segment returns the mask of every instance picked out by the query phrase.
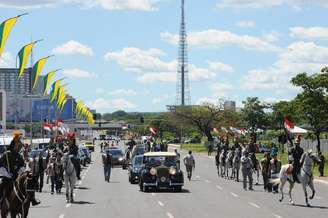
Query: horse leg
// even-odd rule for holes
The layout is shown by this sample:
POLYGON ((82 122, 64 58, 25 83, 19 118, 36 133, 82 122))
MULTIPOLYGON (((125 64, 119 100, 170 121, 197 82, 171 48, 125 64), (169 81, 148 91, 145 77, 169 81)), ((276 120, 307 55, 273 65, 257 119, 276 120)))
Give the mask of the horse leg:
POLYGON ((289 202, 293 205, 294 205, 294 202, 292 198, 292 191, 294 187, 294 183, 290 181, 289 182, 289 186, 290 184, 289 189, 289 196, 290 198, 289 202))
POLYGON ((306 181, 302 181, 302 185, 305 197, 305 201, 307 206, 309 207, 310 205, 308 201, 307 186, 307 182, 306 181))
POLYGON ((315 191, 313 181, 313 179, 310 179, 309 186, 312 192, 312 194, 309 198, 309 199, 313 199, 315 195, 315 191))
POLYGON ((284 194, 283 189, 286 182, 286 180, 280 179, 280 184, 281 182, 280 188, 281 198, 279 200, 281 203, 284 198, 284 194))
POLYGON ((66 194, 66 202, 69 203, 69 187, 70 189, 68 182, 66 178, 65 180, 66 194))

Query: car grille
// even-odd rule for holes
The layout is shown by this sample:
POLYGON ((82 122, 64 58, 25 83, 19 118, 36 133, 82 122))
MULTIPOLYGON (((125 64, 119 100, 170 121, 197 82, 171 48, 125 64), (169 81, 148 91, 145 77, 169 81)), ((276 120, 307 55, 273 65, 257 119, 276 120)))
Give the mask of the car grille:
POLYGON ((160 180, 162 182, 166 182, 167 178, 168 180, 169 174, 169 169, 167 168, 157 168, 157 176, 160 180))

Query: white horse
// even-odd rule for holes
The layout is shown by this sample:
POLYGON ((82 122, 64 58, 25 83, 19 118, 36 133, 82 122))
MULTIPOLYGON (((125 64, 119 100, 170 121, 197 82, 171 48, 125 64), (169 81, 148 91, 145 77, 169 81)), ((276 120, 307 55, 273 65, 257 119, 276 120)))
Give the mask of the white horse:
POLYGON ((233 160, 234 154, 233 150, 229 150, 228 154, 227 154, 225 166, 226 178, 228 179, 233 178, 233 160), (229 177, 229 173, 231 171, 230 175, 229 177))
MULTIPOLYGON (((316 156, 312 154, 312 150, 307 151, 309 152, 304 153, 301 159, 302 166, 298 178, 301 183, 304 192, 306 205, 309 207, 310 206, 309 202, 308 198, 307 187, 308 185, 312 191, 312 195, 309 198, 309 199, 313 199, 315 195, 315 192, 313 180, 313 165, 314 161, 320 162, 320 161, 316 156)), ((283 166, 280 172, 280 178, 277 179, 272 182, 276 184, 281 184, 280 188, 281 194, 281 198, 278 200, 281 201, 284 199, 283 189, 286 182, 288 181, 290 185, 289 189, 290 203, 294 205, 294 202, 292 198, 292 192, 295 182, 293 179, 292 174, 293 167, 292 166, 288 164, 283 166)))
POLYGON ((74 194, 74 190, 76 182, 77 177, 76 175, 75 168, 71 160, 72 156, 73 155, 65 154, 63 157, 63 158, 64 178, 66 190, 66 202, 69 203, 75 202, 74 201, 73 194, 74 194))
POLYGON ((221 177, 224 177, 225 173, 225 168, 226 162, 225 164, 226 156, 226 151, 223 149, 221 152, 219 159, 220 160, 219 163, 220 167, 219 165, 220 173, 221 177))

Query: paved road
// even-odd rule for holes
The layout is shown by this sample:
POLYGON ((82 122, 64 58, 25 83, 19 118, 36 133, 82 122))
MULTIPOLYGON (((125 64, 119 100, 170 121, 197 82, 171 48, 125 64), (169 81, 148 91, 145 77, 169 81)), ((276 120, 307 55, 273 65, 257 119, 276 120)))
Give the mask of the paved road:
POLYGON ((82 176, 83 180, 76 191, 75 199, 77 203, 71 204, 65 204, 65 195, 50 195, 48 185, 46 185, 46 192, 37 195, 42 201, 42 206, 31 208, 30 217, 37 218, 91 218, 118 217, 129 218, 133 217, 152 218, 186 218, 205 218, 210 217, 241 218, 292 218, 307 217, 326 218, 328 213, 328 185, 316 183, 316 187, 318 195, 311 203, 314 207, 310 208, 304 207, 304 199, 302 191, 299 185, 295 188, 294 197, 296 206, 289 205, 287 197, 283 203, 278 202, 278 195, 271 194, 263 192, 263 186, 255 186, 255 191, 251 192, 242 190, 242 184, 219 178, 217 176, 213 158, 209 158, 200 154, 196 154, 196 170, 192 181, 187 181, 182 193, 163 192, 151 193, 146 193, 140 192, 137 185, 129 185, 127 177, 127 172, 119 168, 115 168, 112 173, 111 182, 107 184, 103 178, 101 158, 98 148, 93 155, 94 162, 87 168, 83 171, 82 176))

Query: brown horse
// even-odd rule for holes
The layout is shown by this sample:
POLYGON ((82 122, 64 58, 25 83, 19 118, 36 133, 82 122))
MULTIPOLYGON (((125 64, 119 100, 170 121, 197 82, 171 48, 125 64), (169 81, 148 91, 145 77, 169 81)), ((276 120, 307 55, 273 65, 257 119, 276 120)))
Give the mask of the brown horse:
POLYGON ((35 192, 35 188, 37 184, 37 180, 35 176, 33 176, 31 172, 24 172, 17 178, 15 182, 10 185, 12 187, 7 187, 6 193, 1 203, 1 218, 6 218, 10 212, 11 218, 16 218, 18 214, 22 218, 27 218, 30 206, 31 200, 34 196, 35 192))

